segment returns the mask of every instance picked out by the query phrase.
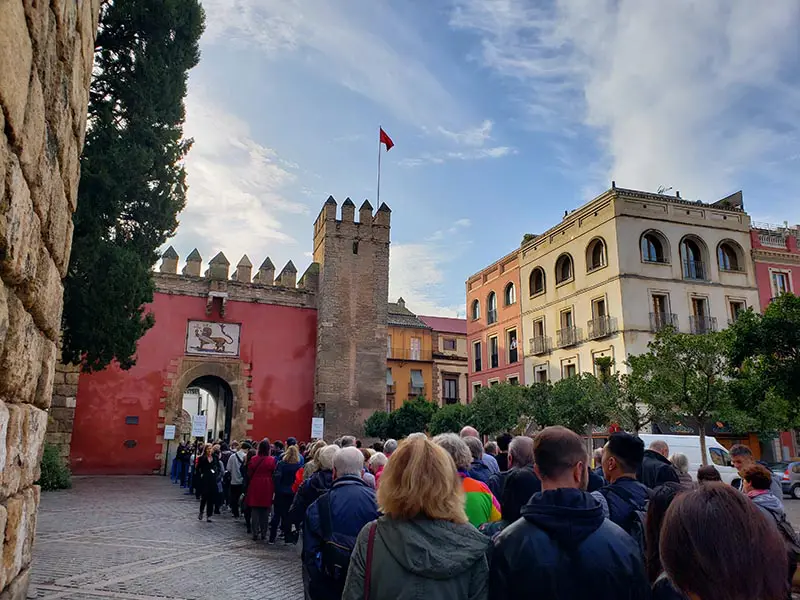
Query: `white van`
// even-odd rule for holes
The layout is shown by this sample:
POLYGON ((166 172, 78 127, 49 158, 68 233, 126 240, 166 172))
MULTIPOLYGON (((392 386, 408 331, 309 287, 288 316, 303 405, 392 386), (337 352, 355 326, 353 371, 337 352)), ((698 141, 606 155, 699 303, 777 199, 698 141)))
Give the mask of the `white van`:
MULTIPOLYGON (((690 465, 689 472, 696 481, 697 469, 702 466, 700 440, 699 436, 691 435, 640 434, 639 437, 644 441, 646 450, 654 440, 661 440, 667 443, 669 447, 669 454, 680 453, 688 457, 690 465)), ((713 437, 705 436, 707 464, 713 465, 720 473, 723 482, 730 484, 734 478, 738 476, 737 470, 731 464, 731 458, 728 450, 713 437)))

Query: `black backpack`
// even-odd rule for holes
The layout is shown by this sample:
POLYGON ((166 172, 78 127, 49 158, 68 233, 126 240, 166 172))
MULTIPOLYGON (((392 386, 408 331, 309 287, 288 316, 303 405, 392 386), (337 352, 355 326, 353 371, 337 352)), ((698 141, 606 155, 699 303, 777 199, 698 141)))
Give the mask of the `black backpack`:
MULTIPOLYGON (((613 493, 622 499, 633 509, 624 522, 619 524, 634 540, 639 548, 642 556, 646 556, 646 523, 647 507, 649 500, 645 502, 644 507, 640 507, 631 494, 624 489, 618 486, 605 488, 605 497, 609 493, 613 493)), ((611 510, 611 505, 609 505, 609 514, 611 510)))
POLYGON ((317 501, 323 542, 321 552, 321 563, 322 571, 337 588, 343 590, 351 557, 353 550, 352 546, 333 541, 332 516, 330 504, 330 493, 324 493, 317 501))

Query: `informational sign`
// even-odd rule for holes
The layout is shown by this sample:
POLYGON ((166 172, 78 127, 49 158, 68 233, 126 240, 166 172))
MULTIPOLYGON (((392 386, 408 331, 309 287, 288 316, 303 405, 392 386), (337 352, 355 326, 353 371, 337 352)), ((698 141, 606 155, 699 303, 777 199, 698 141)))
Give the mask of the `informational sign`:
POLYGON ((194 438, 205 438, 207 433, 206 426, 207 428, 207 419, 206 415, 193 415, 192 420, 192 431, 191 436, 194 438))
POLYGON ((164 432, 164 437, 163 435, 164 440, 174 440, 176 432, 176 425, 165 425, 164 432))
POLYGON ((318 417, 313 417, 311 425, 311 438, 322 439, 324 435, 324 418, 318 417))
POLYGON ((195 355, 230 357, 238 357, 241 325, 233 323, 226 323, 190 320, 187 327, 186 354, 195 355))

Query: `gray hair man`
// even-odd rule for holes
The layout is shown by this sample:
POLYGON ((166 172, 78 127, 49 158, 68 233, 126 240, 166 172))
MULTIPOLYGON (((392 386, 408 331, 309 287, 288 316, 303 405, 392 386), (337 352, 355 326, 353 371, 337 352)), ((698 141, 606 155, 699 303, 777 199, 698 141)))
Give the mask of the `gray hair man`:
POLYGON ((396 451, 398 446, 398 442, 394 439, 390 438, 385 441, 383 451, 387 458, 391 457, 392 453, 396 451))
POLYGON ((679 483, 680 481, 677 469, 671 463, 668 458, 669 454, 669 447, 666 441, 660 440, 654 440, 644 454, 641 464, 636 474, 637 480, 649 488, 654 489, 668 482, 672 482, 679 483))
POLYGON ((502 498, 504 487, 509 476, 514 470, 527 469, 533 473, 534 457, 534 443, 533 439, 527 436, 515 436, 509 444, 509 470, 505 472, 500 472, 492 475, 489 480, 488 484, 491 491, 498 498, 502 498))
POLYGON ((356 438, 350 435, 346 435, 341 438, 341 448, 356 447, 356 438))
MULTIPOLYGON (((481 460, 486 466, 491 474, 500 472, 499 466, 494 456, 484 453, 482 456, 481 460)), ((462 438, 470 438, 468 437, 477 438, 480 442, 480 434, 473 426, 467 426, 461 429, 460 436, 462 438)))

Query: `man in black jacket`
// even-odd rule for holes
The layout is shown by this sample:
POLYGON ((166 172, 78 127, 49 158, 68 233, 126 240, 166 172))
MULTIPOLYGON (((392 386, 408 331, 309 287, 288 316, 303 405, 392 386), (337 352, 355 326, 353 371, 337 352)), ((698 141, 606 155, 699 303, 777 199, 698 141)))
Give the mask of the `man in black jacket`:
POLYGON ((501 600, 536 597, 566 600, 589 598, 593 600, 647 600, 651 596, 640 553, 632 539, 620 528, 603 517, 602 509, 596 500, 585 491, 588 477, 587 456, 583 442, 578 435, 562 427, 548 427, 537 436, 534 447, 536 472, 542 483, 542 492, 534 495, 521 512, 521 518, 495 538, 490 575, 489 600, 501 600))
POLYGON ((669 446, 665 441, 659 440, 654 440, 650 445, 648 450, 645 450, 641 466, 637 472, 637 480, 649 488, 654 489, 665 483, 670 482, 680 483, 677 470, 673 466, 668 459, 669 453, 669 446))

